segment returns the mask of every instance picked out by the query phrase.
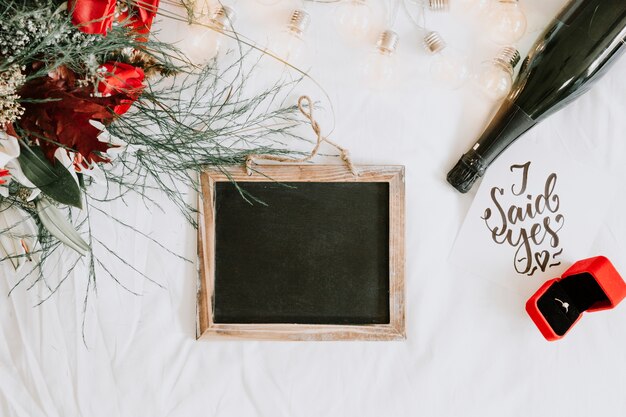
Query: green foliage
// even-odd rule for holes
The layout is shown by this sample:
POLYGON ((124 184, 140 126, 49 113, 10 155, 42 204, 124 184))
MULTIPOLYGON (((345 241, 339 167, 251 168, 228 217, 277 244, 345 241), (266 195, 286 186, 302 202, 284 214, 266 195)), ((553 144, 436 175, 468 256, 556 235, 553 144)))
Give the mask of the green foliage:
POLYGON ((120 52, 125 50, 144 49, 158 61, 160 66, 165 72, 174 70, 176 60, 180 61, 185 59, 173 46, 150 39, 146 42, 140 42, 124 24, 116 24, 105 36, 81 33, 71 22, 71 18, 64 6, 67 2, 26 0, 19 1, 9 0, 0 0, 0 72, 6 71, 10 66, 17 64, 21 66, 30 64, 36 61, 40 66, 36 72, 29 74, 29 78, 44 76, 56 68, 64 66, 78 73, 94 74, 100 64, 110 60, 120 59, 120 52))
POLYGON ((62 214, 58 209, 45 198, 38 198, 36 204, 37 214, 43 226, 55 237, 60 241, 73 249, 82 256, 86 255, 89 250, 89 245, 85 242, 72 225, 62 214))
POLYGON ((224 166, 243 164, 249 153, 292 154, 284 144, 302 139, 295 134, 294 127, 300 123, 299 113, 295 104, 287 104, 283 101, 291 89, 298 81, 276 83, 265 90, 251 96, 247 95, 244 88, 252 70, 247 68, 244 59, 249 56, 245 54, 226 68, 220 69, 208 66, 196 73, 180 73, 173 77, 152 83, 135 105, 135 109, 113 123, 108 129, 111 135, 128 143, 131 151, 120 154, 106 170, 107 180, 112 184, 117 184, 128 192, 139 192, 156 187, 176 205, 191 224, 195 226, 197 214, 196 209, 185 203, 184 196, 190 190, 199 192, 198 173, 207 168, 219 169, 224 166))
POLYGON ((68 170, 59 162, 53 164, 48 161, 43 152, 38 146, 21 146, 21 153, 18 159, 23 172, 28 179, 46 195, 59 203, 68 205, 82 209, 81 193, 78 185, 68 170))
POLYGON ((119 253, 92 229, 93 216, 103 216, 113 221, 119 228, 133 231, 137 237, 173 256, 190 261, 175 253, 124 219, 115 217, 107 208, 108 203, 133 197, 144 202, 147 211, 163 208, 165 199, 174 204, 193 227, 197 226, 197 209, 187 202, 189 193, 199 193, 198 173, 207 168, 220 169, 228 165, 242 164, 249 153, 288 155, 291 142, 300 139, 293 129, 300 121, 294 99, 290 93, 299 80, 286 82, 281 80, 259 92, 250 93, 246 86, 256 67, 255 48, 243 51, 242 42, 218 67, 215 61, 202 68, 194 68, 175 47, 151 39, 141 44, 122 25, 117 25, 105 36, 80 34, 73 26, 66 12, 59 12, 60 1, 0 0, 0 44, 9 42, 15 28, 30 19, 41 23, 40 15, 47 19, 46 29, 19 50, 0 49, 0 71, 14 63, 27 64, 37 60, 42 66, 28 78, 44 76, 50 71, 63 65, 78 73, 88 74, 104 61, 117 60, 132 63, 132 51, 138 49, 150 58, 153 71, 163 75, 175 74, 168 78, 153 76, 144 92, 128 113, 114 121, 106 130, 112 137, 127 144, 111 163, 101 165, 107 182, 104 194, 92 187, 89 178, 79 187, 61 163, 51 165, 38 147, 23 148, 19 161, 26 176, 50 198, 63 204, 57 208, 68 220, 66 226, 75 228, 85 240, 87 250, 86 257, 64 250, 64 244, 43 224, 35 206, 20 195, 19 187, 12 186, 8 197, 0 197, 0 204, 26 211, 38 227, 37 246, 28 256, 37 255, 34 263, 14 287, 32 279, 27 289, 41 283, 48 291, 43 295, 41 303, 52 296, 77 265, 85 265, 89 272, 84 302, 86 306, 91 291, 96 288, 96 277, 105 276, 128 289, 109 265, 115 264, 158 285, 135 266, 129 254, 119 253), (63 271, 57 285, 48 285, 45 275, 51 271, 58 275, 54 258, 63 258, 63 271), (2 55, 11 53, 10 60, 2 55))

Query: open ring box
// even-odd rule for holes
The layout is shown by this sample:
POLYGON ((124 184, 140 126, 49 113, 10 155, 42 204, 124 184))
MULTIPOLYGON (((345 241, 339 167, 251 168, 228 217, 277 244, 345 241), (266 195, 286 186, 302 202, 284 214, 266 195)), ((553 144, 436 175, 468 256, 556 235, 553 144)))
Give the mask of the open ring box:
POLYGON ((626 297, 626 284, 615 268, 607 258, 600 256, 579 261, 572 265, 561 277, 547 281, 526 303, 526 310, 545 338, 550 341, 561 339, 580 319, 584 311, 591 312, 612 309, 626 297))

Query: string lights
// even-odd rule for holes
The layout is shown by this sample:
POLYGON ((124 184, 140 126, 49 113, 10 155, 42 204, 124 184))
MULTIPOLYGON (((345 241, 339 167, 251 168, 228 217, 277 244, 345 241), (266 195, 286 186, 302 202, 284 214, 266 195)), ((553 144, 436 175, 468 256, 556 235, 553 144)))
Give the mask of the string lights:
POLYGON ((518 50, 512 47, 503 47, 498 54, 493 60, 483 63, 476 76, 476 82, 485 95, 492 100, 500 100, 507 96, 512 88, 514 69, 520 60, 520 55, 518 50))
POLYGON ((427 52, 433 56, 430 68, 430 73, 434 80, 451 89, 456 89, 461 87, 469 77, 470 71, 466 60, 458 53, 449 47, 438 32, 429 32, 424 39, 424 46, 427 52))
POLYGON ((371 29, 372 13, 368 0, 350 0, 340 2, 335 12, 335 25, 339 34, 345 39, 352 41, 357 41, 365 39, 369 34, 371 29))
MULTIPOLYGON (((396 59, 399 36, 393 29, 400 6, 404 6, 407 15, 414 23, 423 40, 424 49, 430 56, 430 72, 433 79, 452 89, 460 88, 471 77, 485 95, 494 100, 502 99, 510 90, 515 66, 519 63, 519 53, 513 45, 525 34, 527 26, 526 16, 518 0, 343 0, 333 1, 311 0, 298 0, 302 3, 337 3, 333 17, 336 29, 341 38, 353 43, 363 42, 370 38, 376 14, 372 6, 377 2, 384 4, 387 10, 386 29, 380 34, 363 67, 368 82, 378 85, 388 85, 396 73, 396 59), (495 44, 503 46, 495 59, 484 62, 472 78, 470 64, 461 53, 447 43, 439 32, 426 28, 425 16, 427 12, 441 13, 451 10, 480 14, 486 19, 488 36, 495 44), (416 18, 410 8, 416 7, 420 19, 416 18)), ((308 70, 309 57, 305 33, 312 22, 309 13, 301 6, 292 12, 287 25, 272 41, 268 50, 281 61, 303 70, 308 70)), ((205 60, 214 57, 220 46, 220 32, 233 22, 235 11, 221 3, 218 9, 207 22, 216 30, 208 30, 200 36, 191 37, 192 48, 200 49, 205 60)), ((276 4, 280 0, 256 0, 263 5, 276 4)))
POLYGON ((382 88, 390 85, 396 73, 397 62, 395 56, 399 41, 399 37, 397 33, 391 30, 385 30, 380 35, 373 51, 369 56, 366 64, 364 68, 364 73, 367 83, 373 87, 382 88))
POLYGON ((270 51, 282 60, 298 68, 307 69, 309 65, 310 57, 310 53, 305 36, 310 25, 311 19, 309 13, 302 9, 295 9, 291 14, 287 24, 283 30, 279 32, 270 45, 270 51))
POLYGON ((231 27, 236 17, 235 11, 230 7, 224 5, 217 8, 213 14, 204 8, 195 7, 193 18, 186 31, 185 36, 184 43, 182 43, 183 51, 190 61, 197 65, 201 65, 205 64, 217 56, 222 46, 224 38, 223 31, 231 27))
POLYGON ((519 0, 496 0, 492 5, 487 15, 489 32, 493 41, 502 45, 508 45, 516 42, 520 40, 526 32, 527 24, 527 20, 525 14, 519 4, 519 0))

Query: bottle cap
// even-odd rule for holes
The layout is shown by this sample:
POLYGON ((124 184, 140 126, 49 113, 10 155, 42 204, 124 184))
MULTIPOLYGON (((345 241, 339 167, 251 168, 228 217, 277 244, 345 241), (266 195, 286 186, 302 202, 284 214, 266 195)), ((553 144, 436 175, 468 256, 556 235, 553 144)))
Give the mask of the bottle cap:
POLYGON ((397 33, 391 30, 386 30, 381 33, 377 42, 377 49, 383 53, 391 55, 396 51, 399 41, 399 37, 397 33))
POLYGON ((478 179, 484 175, 487 167, 480 156, 473 150, 471 150, 463 155, 452 170, 447 174, 447 181, 461 193, 467 193, 478 179))
POLYGON ((508 144, 535 125, 537 121, 533 119, 522 109, 516 104, 507 99, 503 103, 500 109, 474 146, 468 152, 464 154, 456 165, 448 174, 447 181, 462 193, 466 193, 479 178, 483 176, 488 166, 508 144), (481 146, 482 141, 490 141, 489 145, 481 146))
POLYGON ((310 24, 310 15, 305 11, 301 9, 297 9, 292 12, 288 26, 289 30, 293 31, 299 35, 303 34, 308 28, 310 24))
POLYGON ((445 41, 438 32, 432 31, 427 34, 424 39, 424 46, 427 51, 432 54, 436 54, 446 48, 447 45, 445 41))

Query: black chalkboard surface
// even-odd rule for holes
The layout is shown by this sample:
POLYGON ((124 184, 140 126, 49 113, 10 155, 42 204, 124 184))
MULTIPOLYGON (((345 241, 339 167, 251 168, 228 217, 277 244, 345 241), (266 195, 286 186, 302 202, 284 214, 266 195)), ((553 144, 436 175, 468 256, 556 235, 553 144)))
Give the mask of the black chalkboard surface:
POLYGON ((231 182, 216 183, 215 202, 215 266, 214 319, 216 323, 297 323, 320 324, 362 324, 389 323, 389 183, 344 183, 322 182, 299 183, 241 182, 236 186, 231 182), (262 202, 251 203, 243 199, 238 188, 262 202))
POLYGON ((403 170, 398 167, 362 167, 363 173, 357 178, 345 173, 342 167, 315 166, 299 167, 275 167, 267 167, 267 175, 248 177, 238 171, 203 176, 204 206, 200 237, 202 265, 199 317, 199 335, 271 339, 317 340, 336 339, 396 339, 404 336, 403 289, 403 170))

